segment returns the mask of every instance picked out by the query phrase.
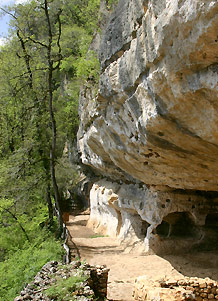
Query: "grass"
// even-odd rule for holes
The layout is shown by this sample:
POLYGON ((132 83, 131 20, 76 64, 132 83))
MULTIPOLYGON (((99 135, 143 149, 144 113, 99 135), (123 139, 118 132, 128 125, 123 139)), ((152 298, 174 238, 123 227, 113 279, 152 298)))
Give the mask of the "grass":
POLYGON ((96 235, 93 235, 89 238, 93 238, 104 237, 110 237, 107 235, 95 234, 96 235))

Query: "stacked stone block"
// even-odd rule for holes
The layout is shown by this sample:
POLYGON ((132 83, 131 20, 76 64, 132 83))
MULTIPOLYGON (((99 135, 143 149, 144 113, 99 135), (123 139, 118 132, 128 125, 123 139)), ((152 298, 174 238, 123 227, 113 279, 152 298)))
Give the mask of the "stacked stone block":
POLYGON ((175 300, 180 301, 185 300, 208 301, 213 301, 218 300, 218 283, 215 281, 208 278, 186 277, 179 279, 163 279, 154 281, 145 279, 147 277, 140 277, 135 281, 135 285, 133 294, 134 300, 142 301, 149 300, 157 300, 153 298, 159 298, 158 300, 166 301, 175 300))
POLYGON ((105 299, 107 296, 107 289, 108 275, 109 269, 105 268, 107 267, 103 265, 103 266, 98 265, 96 266, 91 266, 87 269, 90 269, 90 286, 93 290, 95 294, 95 295, 98 299, 99 300, 105 300, 105 299))

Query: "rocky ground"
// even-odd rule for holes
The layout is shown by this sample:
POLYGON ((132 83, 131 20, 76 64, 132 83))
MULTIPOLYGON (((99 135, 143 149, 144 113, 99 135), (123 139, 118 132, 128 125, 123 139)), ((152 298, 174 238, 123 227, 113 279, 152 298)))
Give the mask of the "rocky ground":
POLYGON ((135 278, 144 275, 153 280, 163 277, 178 278, 185 276, 202 278, 209 277, 217 282, 218 278, 218 252, 201 252, 177 255, 166 255, 161 257, 156 255, 143 255, 140 248, 132 250, 125 247, 119 244, 118 240, 108 237, 101 237, 85 226, 90 215, 81 214, 83 215, 71 216, 67 225, 75 243, 79 250, 82 260, 86 259, 89 264, 105 264, 110 270, 108 284, 108 299, 115 301, 128 301, 133 300, 132 294, 135 278))

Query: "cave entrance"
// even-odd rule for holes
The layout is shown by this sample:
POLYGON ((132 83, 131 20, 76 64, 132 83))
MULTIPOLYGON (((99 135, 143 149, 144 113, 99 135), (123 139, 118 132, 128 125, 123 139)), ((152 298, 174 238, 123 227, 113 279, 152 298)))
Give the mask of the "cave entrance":
POLYGON ((213 213, 215 212, 211 213, 207 213, 209 214, 206 216, 205 224, 205 227, 208 228, 212 229, 216 232, 218 233, 218 212, 213 213))
POLYGON ((190 216, 190 213, 186 212, 173 212, 164 217, 162 223, 156 227, 156 232, 160 237, 171 238, 169 237, 178 238, 185 238, 194 237, 195 235, 195 226, 193 221, 190 216))

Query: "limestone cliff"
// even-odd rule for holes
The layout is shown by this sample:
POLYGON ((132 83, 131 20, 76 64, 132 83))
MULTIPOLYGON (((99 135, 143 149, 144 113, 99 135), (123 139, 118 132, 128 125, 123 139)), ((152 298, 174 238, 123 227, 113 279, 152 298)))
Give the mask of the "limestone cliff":
MULTIPOLYGON (((83 163, 92 167, 96 173, 106 178, 93 186, 91 193, 92 210, 90 223, 111 234, 125 238, 130 236, 136 240, 145 238, 146 248, 157 249, 157 245, 169 243, 170 238, 179 233, 184 237, 193 238, 193 244, 204 241, 211 229, 216 228, 215 221, 218 216, 218 166, 217 162, 218 150, 218 19, 218 2, 214 0, 121 0, 111 16, 103 33, 99 54, 101 65, 101 72, 98 95, 96 96, 88 89, 84 90, 80 98, 81 123, 78 135, 78 143, 83 163), (181 230, 187 227, 187 232, 181 230)), ((212 238, 213 242, 217 240, 217 236, 213 233, 212 238)))

